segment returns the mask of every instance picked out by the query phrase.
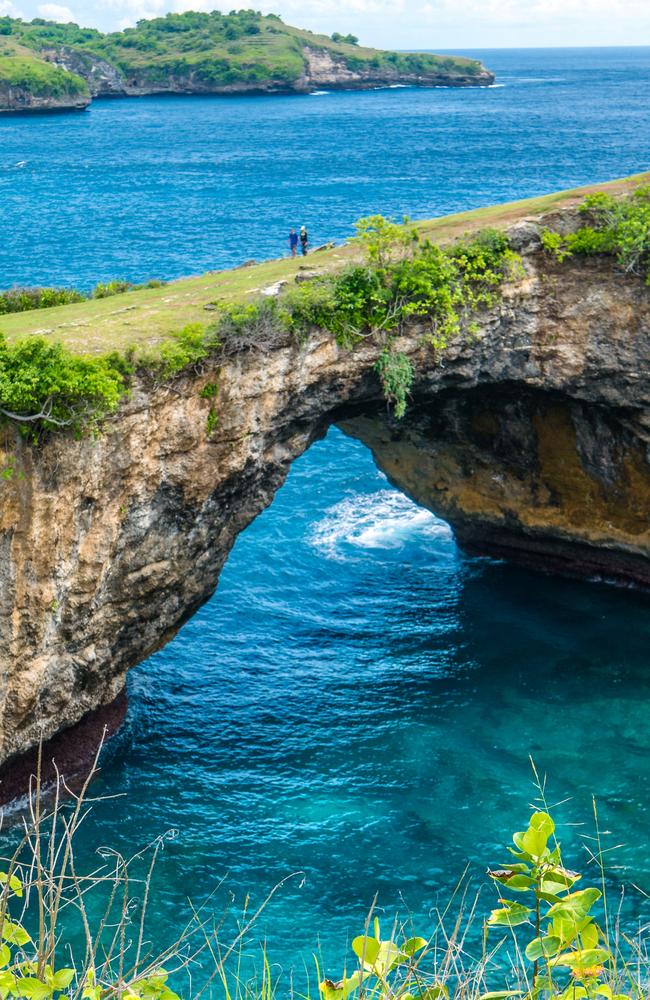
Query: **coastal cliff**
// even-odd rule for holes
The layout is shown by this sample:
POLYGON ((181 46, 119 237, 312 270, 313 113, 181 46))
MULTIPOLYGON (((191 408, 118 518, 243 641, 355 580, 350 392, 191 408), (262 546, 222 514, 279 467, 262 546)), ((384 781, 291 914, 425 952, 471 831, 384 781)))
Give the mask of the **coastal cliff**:
POLYGON ((367 89, 392 85, 473 87, 493 84, 495 76, 478 61, 462 57, 380 51, 361 46, 353 36, 323 36, 284 24, 278 16, 237 10, 226 16, 217 11, 211 13, 187 12, 139 22, 136 27, 108 34, 74 25, 37 20, 28 23, 16 18, 0 17, 0 81, 19 72, 21 90, 0 88, 0 111, 49 110, 84 108, 93 97, 131 97, 155 94, 188 94, 309 93, 324 86, 330 89, 367 89), (77 97, 65 104, 62 99, 65 94, 77 97))
MULTIPOLYGON (((128 669, 162 646, 216 589, 219 573, 238 534, 271 502, 294 460, 334 422, 367 443, 381 468, 399 488, 449 521, 461 545, 473 551, 511 558, 543 568, 650 586, 650 335, 650 290, 637 276, 623 273, 611 256, 557 260, 542 248, 540 234, 548 222, 566 231, 577 225, 576 209, 568 207, 543 220, 527 217, 508 226, 511 245, 521 253, 522 267, 503 287, 501 296, 441 352, 424 339, 416 320, 395 342, 415 371, 405 420, 390 417, 375 367, 383 346, 372 336, 350 348, 340 346, 331 334, 315 330, 303 344, 288 335, 265 342, 252 339, 167 383, 138 375, 128 397, 97 439, 55 435, 36 447, 9 426, 4 428, 2 466, 11 472, 0 481, 0 542, 3 552, 0 600, 0 759, 4 760, 81 719, 90 710, 111 703, 122 690, 128 669)), ((258 269, 250 268, 249 282, 256 285, 258 269)), ((174 308, 183 311, 183 296, 178 292, 174 308)), ((47 326, 46 312, 38 320, 38 331, 47 326)))

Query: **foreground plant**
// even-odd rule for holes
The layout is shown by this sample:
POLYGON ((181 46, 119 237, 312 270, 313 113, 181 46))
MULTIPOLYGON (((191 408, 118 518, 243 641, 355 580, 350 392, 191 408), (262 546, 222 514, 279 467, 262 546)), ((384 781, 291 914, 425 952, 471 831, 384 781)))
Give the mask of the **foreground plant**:
POLYGON ((509 1000, 646 1000, 650 993, 650 978, 646 985, 647 958, 642 940, 625 939, 627 955, 622 954, 617 938, 612 943, 607 917, 601 849, 591 858, 599 864, 603 890, 592 886, 576 888, 583 875, 565 867, 553 820, 547 811, 535 811, 525 830, 513 834, 514 847, 507 848, 515 860, 487 873, 503 894, 485 922, 483 953, 473 957, 467 949, 467 935, 477 908, 477 896, 466 915, 462 913, 447 926, 443 912, 429 939, 407 935, 397 925, 388 939, 381 938, 378 920, 374 922, 374 935, 363 934, 351 942, 358 967, 337 981, 325 979, 319 983, 322 1000, 365 1000, 509 1000), (488 934, 502 929, 508 932, 488 949, 488 934), (497 990, 492 988, 495 978, 511 980, 509 985, 497 990))
POLYGON ((91 808, 87 791, 96 772, 97 761, 77 794, 59 777, 46 796, 37 777, 31 783, 23 836, 13 854, 0 867, 0 1000, 47 1000, 65 995, 72 1000, 181 1000, 202 994, 213 980, 221 984, 227 997, 238 1000, 237 969, 231 969, 230 958, 239 959, 238 948, 276 891, 288 880, 281 881, 255 910, 246 908, 230 940, 222 939, 222 923, 204 910, 190 907, 185 923, 180 915, 175 939, 165 947, 154 946, 149 929, 148 901, 155 864, 169 834, 128 858, 104 847, 98 852, 103 859, 91 873, 79 872, 75 846, 91 808), (204 982, 198 993, 191 988, 191 973, 201 971, 204 982))
POLYGON ((555 823, 547 812, 539 811, 532 815, 527 829, 513 835, 514 848, 508 848, 517 862, 487 872, 493 881, 510 893, 522 894, 526 902, 505 898, 500 899, 501 907, 492 911, 487 923, 489 927, 521 928, 527 939, 521 942, 524 956, 532 965, 531 987, 527 992, 511 991, 487 995, 496 1000, 496 996, 560 997, 564 1000, 604 997, 608 1000, 625 1000, 624 994, 615 994, 605 980, 615 962, 606 935, 594 916, 593 908, 603 895, 597 887, 574 889, 582 875, 563 866, 561 847, 555 838, 555 823))

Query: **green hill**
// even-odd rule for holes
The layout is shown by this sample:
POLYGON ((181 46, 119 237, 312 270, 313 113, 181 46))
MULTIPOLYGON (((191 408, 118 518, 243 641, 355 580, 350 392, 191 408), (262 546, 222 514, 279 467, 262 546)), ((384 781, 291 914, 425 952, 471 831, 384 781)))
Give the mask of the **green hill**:
POLYGON ((394 84, 425 86, 488 86, 495 78, 479 62, 460 57, 382 51, 359 46, 354 36, 335 33, 329 37, 285 25, 278 16, 244 10, 228 14, 187 12, 139 22, 136 27, 106 34, 70 23, 64 24, 37 19, 29 22, 7 17, 0 18, 0 111, 23 110, 30 94, 37 110, 49 94, 55 107, 69 99, 73 106, 85 106, 92 96, 131 96, 155 93, 309 92, 317 88, 361 89, 394 84))

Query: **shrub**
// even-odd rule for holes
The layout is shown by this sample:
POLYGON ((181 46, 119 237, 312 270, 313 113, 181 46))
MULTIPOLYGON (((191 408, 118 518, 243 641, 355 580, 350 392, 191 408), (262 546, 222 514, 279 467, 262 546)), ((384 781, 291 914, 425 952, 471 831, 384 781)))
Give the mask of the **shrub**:
POLYGON ((49 343, 42 338, 34 337, 9 344, 0 334, 0 414, 4 419, 16 422, 27 435, 38 438, 42 433, 58 428, 70 428, 78 433, 96 427, 106 415, 115 410, 125 391, 126 362, 113 357, 81 357, 72 354, 61 345, 49 343))
POLYGON ((564 235, 545 229, 542 234, 543 247, 561 262, 573 255, 592 255, 613 254, 623 271, 644 277, 650 285, 650 186, 644 186, 637 189, 630 197, 616 198, 604 192, 589 195, 580 207, 580 211, 592 224, 583 226, 577 232, 564 235))
POLYGON ((106 283, 98 283, 95 287, 92 293, 92 297, 98 299, 109 297, 132 290, 135 286, 130 282, 123 280, 113 280, 106 283))
POLYGON ((380 379, 386 400, 393 408, 394 417, 398 420, 402 419, 406 412, 407 398, 412 385, 414 374, 412 364, 405 354, 385 348, 380 355, 375 367, 380 379))
POLYGON ((46 287, 37 287, 33 288, 15 288, 0 293, 0 314, 13 313, 45 308, 77 302, 84 300, 85 296, 81 293, 74 289, 46 287))

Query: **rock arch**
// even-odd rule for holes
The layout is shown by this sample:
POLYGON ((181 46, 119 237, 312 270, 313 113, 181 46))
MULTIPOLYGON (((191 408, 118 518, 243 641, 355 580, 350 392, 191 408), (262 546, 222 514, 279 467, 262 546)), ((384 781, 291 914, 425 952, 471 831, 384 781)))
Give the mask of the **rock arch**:
POLYGON ((480 318, 479 334, 460 338, 438 359, 416 328, 400 339, 399 348, 410 355, 417 372, 409 414, 400 426, 389 419, 373 367, 381 347, 370 338, 351 351, 339 348, 329 334, 314 334, 305 346, 286 341, 220 358, 218 370, 184 374, 171 387, 140 384, 98 441, 54 437, 38 450, 12 440, 7 446, 17 450, 14 476, 2 482, 0 626, 0 761, 73 724, 123 691, 127 670, 162 646, 213 592, 234 539, 271 501, 294 459, 334 422, 366 442, 394 483, 450 522, 460 542, 475 551, 515 558, 545 568, 650 585, 650 293, 639 279, 621 274, 611 259, 578 259, 559 265, 541 252, 527 225, 511 231, 524 253, 525 276, 505 288, 500 305, 480 318), (200 390, 218 378, 217 426, 210 435, 205 426, 210 405, 200 390))

